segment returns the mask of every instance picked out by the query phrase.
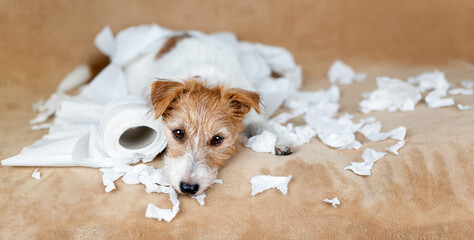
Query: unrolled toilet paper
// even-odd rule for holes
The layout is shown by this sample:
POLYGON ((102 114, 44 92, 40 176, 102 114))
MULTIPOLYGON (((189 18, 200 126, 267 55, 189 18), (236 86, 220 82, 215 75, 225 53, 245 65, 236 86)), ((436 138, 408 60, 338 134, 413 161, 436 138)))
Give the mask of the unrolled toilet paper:
POLYGON ((49 134, 31 146, 24 148, 20 154, 2 161, 2 165, 11 166, 74 166, 97 167, 108 167, 124 163, 135 163, 141 160, 146 162, 151 160, 166 147, 166 140, 161 131, 162 119, 155 119, 144 99, 137 97, 127 96, 111 101, 105 106, 99 107, 97 104, 78 100, 63 102, 55 120, 55 124, 50 130, 49 134), (66 113, 67 117, 63 118, 61 112, 66 113))

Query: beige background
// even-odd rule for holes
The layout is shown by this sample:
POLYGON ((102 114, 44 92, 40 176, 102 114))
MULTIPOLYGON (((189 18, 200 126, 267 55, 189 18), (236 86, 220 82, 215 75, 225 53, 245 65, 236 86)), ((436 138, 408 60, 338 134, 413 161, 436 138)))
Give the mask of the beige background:
MULTIPOLYGON (((206 206, 200 207, 194 199, 180 197, 182 210, 171 224, 144 218, 146 206, 150 201, 163 208, 170 206, 166 195, 146 194, 142 186, 128 186, 119 181, 117 190, 107 194, 103 191, 100 172, 96 169, 78 168, 40 168, 44 180, 37 181, 30 177, 35 168, 0 167, 0 239, 61 238, 212 238, 226 239, 266 237, 287 238, 372 238, 431 239, 435 238, 466 239, 474 235, 473 198, 474 110, 461 112, 455 108, 432 110, 420 102, 413 113, 395 113, 379 112, 372 115, 383 121, 385 131, 401 125, 408 127, 407 144, 398 156, 389 155, 375 164, 372 177, 361 177, 341 168, 353 161, 360 161, 361 150, 339 151, 326 147, 316 138, 310 144, 298 147, 293 155, 281 157, 257 153, 241 148, 219 175, 225 183, 207 191, 206 206), (251 198, 249 179, 258 174, 293 175, 287 196, 273 190, 251 198), (343 203, 337 210, 322 202, 322 198, 338 196, 343 203)), ((116 32, 131 25, 155 22, 172 29, 197 29, 209 32, 226 30, 235 32, 241 39, 283 46, 290 50, 304 70, 304 89, 311 90, 330 86, 324 77, 331 62, 339 58, 370 75, 366 82, 342 87, 342 110, 361 117, 357 110, 361 92, 375 89, 375 76, 386 75, 403 79, 436 68, 445 71, 450 83, 474 78, 474 1, 464 0, 373 1, 369 0, 353 1, 338 0, 304 1, 273 0, 263 1, 89 1, 24 1, 0 0, 0 159, 15 155, 25 146, 40 138, 46 131, 30 131, 28 121, 34 117, 30 104, 53 93, 59 81, 77 65, 87 62, 98 72, 108 62, 93 45, 93 37, 107 24, 116 32)), ((474 104, 473 96, 454 96, 457 103, 474 104)), ((395 142, 386 142, 364 144, 380 151, 395 142)), ((160 165, 159 157, 153 164, 160 165)))

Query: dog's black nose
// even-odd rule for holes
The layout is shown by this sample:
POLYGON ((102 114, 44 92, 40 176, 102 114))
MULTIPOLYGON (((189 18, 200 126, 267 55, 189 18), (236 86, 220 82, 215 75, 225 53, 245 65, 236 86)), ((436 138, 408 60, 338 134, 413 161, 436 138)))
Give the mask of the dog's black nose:
POLYGON ((185 193, 194 194, 198 191, 199 187, 199 185, 197 184, 188 184, 184 182, 180 182, 180 189, 182 193, 185 193))

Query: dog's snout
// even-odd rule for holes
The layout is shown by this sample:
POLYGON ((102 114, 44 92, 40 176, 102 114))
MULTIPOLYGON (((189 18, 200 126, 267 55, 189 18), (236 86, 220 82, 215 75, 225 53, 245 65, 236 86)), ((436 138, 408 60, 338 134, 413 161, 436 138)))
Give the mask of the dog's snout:
POLYGON ((182 193, 184 193, 195 194, 199 189, 199 185, 197 184, 188 184, 184 182, 180 182, 180 189, 182 193))

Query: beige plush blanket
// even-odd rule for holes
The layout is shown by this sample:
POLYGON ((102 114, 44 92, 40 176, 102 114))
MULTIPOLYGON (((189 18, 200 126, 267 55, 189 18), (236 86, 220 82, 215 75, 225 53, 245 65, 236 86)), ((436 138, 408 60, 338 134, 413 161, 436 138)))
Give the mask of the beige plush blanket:
MULTIPOLYGON (((42 174, 42 181, 34 180, 30 175, 36 168, 26 167, 0 167, 0 238, 26 237, 85 238, 240 238, 274 237, 279 238, 404 238, 454 238, 465 239, 474 234, 474 172, 473 154, 474 150, 474 110, 461 111, 456 108, 430 109, 420 102, 414 112, 378 112, 371 114, 383 122, 385 131, 402 125, 407 127, 406 145, 397 156, 390 154, 375 163, 371 176, 363 177, 342 168, 352 161, 361 161, 361 153, 366 146, 380 151, 396 142, 389 140, 373 143, 360 138, 365 147, 359 150, 336 150, 323 145, 316 137, 308 144, 296 148, 291 156, 278 156, 255 152, 241 147, 219 174, 224 183, 212 186, 207 192, 206 205, 201 207, 197 201, 186 196, 181 196, 181 210, 171 224, 145 218, 144 213, 149 202, 163 208, 171 207, 167 194, 146 194, 143 185, 127 185, 119 180, 116 190, 105 194, 100 170, 85 168, 39 168, 42 174), (259 174, 292 175, 287 196, 275 189, 250 197, 250 178, 259 174), (321 200, 338 196, 342 205, 335 209, 321 200)), ((27 121, 33 116, 30 109, 33 97, 17 101, 18 96, 33 90, 15 83, 1 89, 3 112, 0 124, 1 132, 0 158, 10 157, 46 132, 30 131, 27 121)), ((362 92, 375 89, 374 76, 385 75, 403 78, 434 68, 415 68, 393 66, 368 65, 359 69, 368 71, 368 81, 341 87, 342 96, 341 101, 342 110, 361 117, 357 107, 362 92)), ((439 67, 452 83, 474 75, 474 66, 439 67)), ((305 85, 304 89, 310 90, 329 86, 322 73, 310 72, 305 76, 320 79, 305 85)), ((456 103, 473 104, 474 96, 455 96, 456 103)), ((159 167, 161 160, 159 156, 152 164, 159 167)))
MULTIPOLYGON (((161 208, 171 208, 167 194, 146 194, 143 185, 127 185, 119 180, 115 191, 105 193, 100 170, 88 168, 40 168, 42 180, 32 179, 33 167, 0 167, 0 239, 220 239, 310 239, 473 239, 474 233, 474 110, 461 111, 456 108, 430 109, 421 101, 413 112, 376 112, 371 115, 382 121, 384 132, 402 125, 407 128, 406 146, 401 149, 399 156, 389 154, 374 164, 371 176, 363 177, 342 168, 352 161, 360 161, 363 150, 368 147, 380 151, 396 142, 389 140, 373 143, 358 136, 364 146, 359 150, 335 150, 324 145, 316 137, 308 144, 296 148, 291 156, 278 156, 254 152, 238 144, 238 151, 218 175, 224 182, 208 189, 205 207, 187 196, 180 196, 181 210, 171 224, 144 217, 149 202, 161 208), (251 197, 250 178, 260 174, 292 175, 287 196, 273 189, 251 197), (337 196, 342 204, 336 209, 321 200, 337 196)), ((362 1, 349 7, 347 1, 227 1, 197 3, 197 1, 144 1, 140 4, 132 4, 128 1, 80 1, 76 3, 60 1, 40 1, 22 2, 6 0, 0 3, 0 67, 0 159, 12 156, 44 135, 46 131, 31 131, 28 121, 34 117, 30 104, 41 98, 48 98, 63 75, 79 64, 87 62, 97 69, 107 64, 92 45, 93 36, 107 23, 116 31, 131 24, 157 22, 171 28, 196 28, 210 31, 232 30, 244 39, 285 46, 292 51, 304 70, 304 91, 330 87, 325 75, 330 63, 338 57, 368 75, 367 81, 341 87, 341 112, 353 113, 357 119, 363 116, 357 109, 361 93, 376 89, 375 76, 388 76, 402 79, 436 69, 445 72, 448 80, 453 83, 474 77, 472 30, 472 1, 452 1, 448 6, 442 1, 417 1, 417 6, 410 5, 414 1, 392 1, 379 5, 372 1, 362 1)), ((454 96, 456 103, 474 105, 474 96, 454 96)), ((161 166, 160 155, 151 165, 161 166)))

